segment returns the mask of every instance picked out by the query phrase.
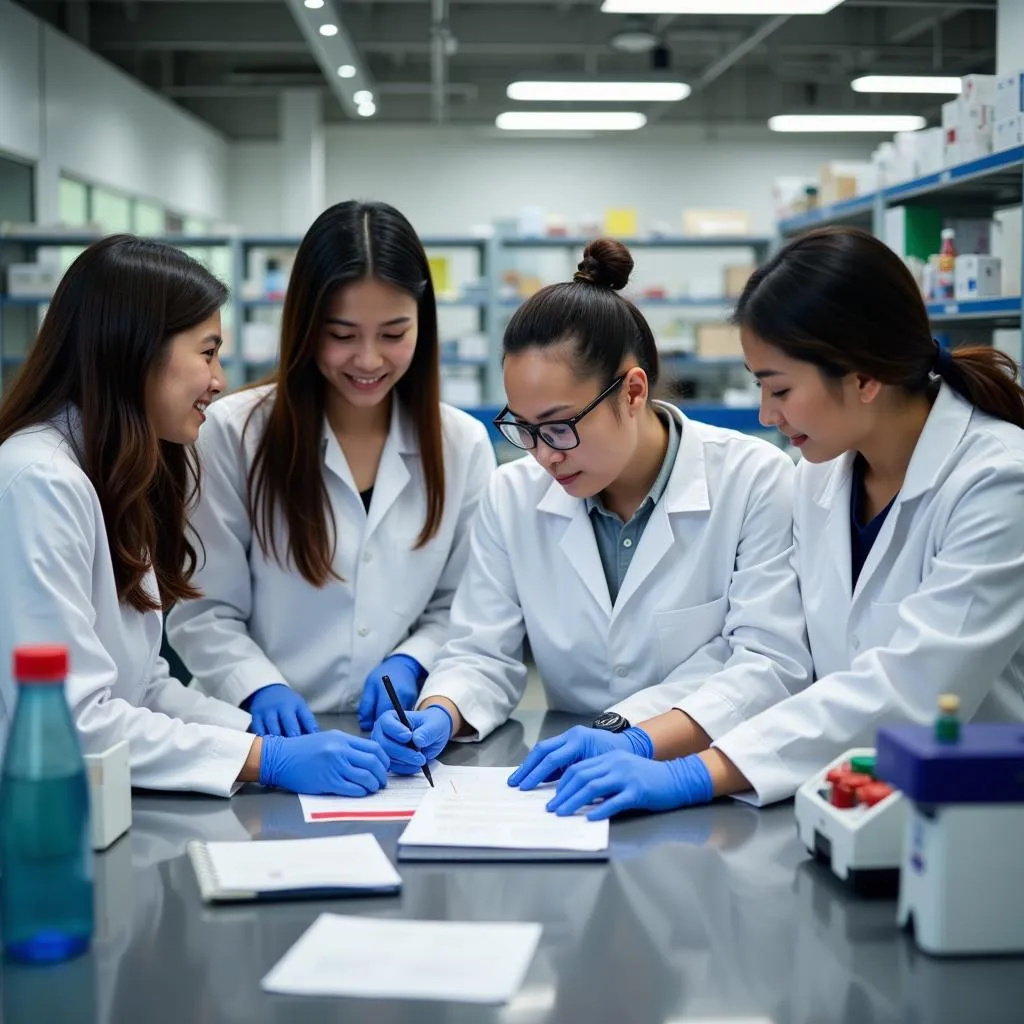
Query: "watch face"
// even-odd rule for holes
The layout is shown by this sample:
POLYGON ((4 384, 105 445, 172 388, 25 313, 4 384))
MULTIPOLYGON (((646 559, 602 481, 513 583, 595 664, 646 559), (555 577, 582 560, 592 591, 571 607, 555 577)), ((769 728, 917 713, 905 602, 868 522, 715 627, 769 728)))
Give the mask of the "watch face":
POLYGON ((594 728, 615 732, 621 731, 628 727, 628 723, 620 714, 613 712, 605 712, 598 716, 593 723, 594 728))

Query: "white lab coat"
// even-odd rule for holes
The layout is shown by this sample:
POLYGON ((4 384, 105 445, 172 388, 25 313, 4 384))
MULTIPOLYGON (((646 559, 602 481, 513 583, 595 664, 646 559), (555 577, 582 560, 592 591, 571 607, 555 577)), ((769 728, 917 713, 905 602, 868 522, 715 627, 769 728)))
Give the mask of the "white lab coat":
MULTIPOLYGON (((254 535, 248 509, 246 480, 273 398, 259 405, 247 430, 248 416, 272 386, 232 394, 211 405, 198 442, 203 463, 203 493, 191 520, 206 550, 206 561, 194 578, 204 597, 176 606, 168 615, 168 638, 204 691, 237 705, 261 687, 283 681, 296 689, 315 712, 353 711, 358 705, 368 673, 392 653, 407 653, 429 670, 448 635, 450 602, 465 564, 471 520, 496 459, 484 426, 465 412, 442 405, 446 508, 438 531, 422 548, 414 548, 426 514, 426 492, 415 429, 410 417, 396 400, 367 513, 339 443, 325 420, 323 432, 324 478, 338 540, 333 567, 341 578, 316 589, 288 563, 283 566, 263 552, 254 535)), ((275 524, 278 552, 287 556, 287 527, 280 515, 275 524)))
POLYGON ((469 563, 452 608, 453 636, 424 686, 423 697, 442 694, 454 702, 478 738, 486 735, 506 719, 524 691, 523 640, 527 636, 552 709, 591 715, 613 707, 635 722, 679 706, 714 737, 807 684, 810 674, 799 596, 791 563, 792 462, 779 449, 762 440, 686 419, 674 406, 662 405, 683 424, 680 448, 664 494, 654 508, 613 607, 585 501, 570 496, 530 457, 502 467, 493 477, 475 525, 469 563))
MULTIPOLYGON (((239 709, 203 695, 170 678, 166 661, 159 656, 163 616, 157 611, 141 613, 119 602, 101 507, 94 489, 65 437, 79 437, 76 409, 49 424, 25 429, 0 446, 0 726, 5 738, 17 701, 9 670, 13 648, 20 644, 55 643, 68 645, 70 668, 65 690, 85 753, 98 753, 125 738, 129 741, 133 786, 166 790, 192 790, 228 797, 254 740, 245 733, 250 717, 239 709)), ((150 594, 157 595, 156 577, 151 571, 145 582, 150 594)))
POLYGON ((894 722, 933 722, 939 694, 958 693, 964 719, 1024 720, 1024 430, 981 413, 943 384, 910 461, 903 485, 872 548, 855 587, 851 588, 850 498, 853 452, 824 465, 800 464, 795 501, 795 556, 817 681, 808 688, 740 726, 715 743, 755 786, 755 802, 766 803, 791 796, 801 783, 849 747, 874 744, 878 726, 894 722))

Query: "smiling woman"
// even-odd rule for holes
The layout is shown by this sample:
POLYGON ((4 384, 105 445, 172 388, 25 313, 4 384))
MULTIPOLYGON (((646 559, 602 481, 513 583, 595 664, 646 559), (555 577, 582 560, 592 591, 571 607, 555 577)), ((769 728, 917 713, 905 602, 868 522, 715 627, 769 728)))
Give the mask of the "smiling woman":
POLYGON ((466 414, 441 403, 436 305, 426 252, 403 214, 383 203, 346 202, 327 209, 311 226, 298 250, 283 307, 280 368, 267 382, 214 404, 202 441, 208 484, 192 519, 209 555, 198 577, 204 597, 178 606, 168 618, 168 636, 202 687, 252 711, 256 731, 289 735, 316 729, 312 711, 358 710, 366 730, 390 703, 382 679, 388 674, 402 702, 410 707, 449 629, 448 609, 468 551, 470 521, 495 459, 484 427, 466 414))

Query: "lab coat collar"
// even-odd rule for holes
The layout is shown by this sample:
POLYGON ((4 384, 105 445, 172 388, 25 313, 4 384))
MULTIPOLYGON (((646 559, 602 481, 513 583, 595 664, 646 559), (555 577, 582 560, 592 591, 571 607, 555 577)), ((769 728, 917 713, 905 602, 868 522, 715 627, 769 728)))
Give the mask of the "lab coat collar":
MULTIPOLYGON (((910 461, 904 481, 896 500, 897 506, 932 489, 941 476, 945 462, 951 458, 967 429, 974 407, 950 387, 942 383, 910 461)), ((851 451, 834 460, 830 473, 825 476, 815 500, 822 508, 829 509, 838 503, 844 512, 848 511, 853 467, 857 452, 851 451)))
MULTIPOLYGON (((419 453, 419 440, 412 417, 395 394, 392 402, 388 433, 382 457, 382 466, 389 451, 404 455, 415 455, 419 453)), ((331 470, 357 494, 355 482, 350 469, 325 412, 322 429, 322 447, 326 466, 331 470)))
MULTIPOLYGON (((666 513, 710 511, 710 505, 703 443, 692 424, 677 407, 657 400, 656 405, 675 418, 681 426, 681 438, 678 452, 661 501, 666 513)), ((582 511, 585 517, 586 503, 565 491, 560 484, 553 480, 537 505, 539 511, 571 519, 582 511)))

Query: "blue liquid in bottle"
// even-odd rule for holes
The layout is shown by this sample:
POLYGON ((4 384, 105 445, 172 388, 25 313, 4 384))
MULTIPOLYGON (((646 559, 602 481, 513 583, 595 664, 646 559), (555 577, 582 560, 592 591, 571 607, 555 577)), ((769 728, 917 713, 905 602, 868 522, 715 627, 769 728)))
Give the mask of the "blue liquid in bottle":
POLYGON ((65 699, 63 682, 67 672, 67 650, 59 647, 22 647, 14 650, 14 674, 19 693, 16 712, 8 735, 0 787, 0 930, 5 954, 12 960, 34 963, 60 962, 87 950, 93 931, 92 856, 89 839, 89 799, 85 767, 75 727, 65 699))

